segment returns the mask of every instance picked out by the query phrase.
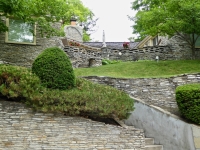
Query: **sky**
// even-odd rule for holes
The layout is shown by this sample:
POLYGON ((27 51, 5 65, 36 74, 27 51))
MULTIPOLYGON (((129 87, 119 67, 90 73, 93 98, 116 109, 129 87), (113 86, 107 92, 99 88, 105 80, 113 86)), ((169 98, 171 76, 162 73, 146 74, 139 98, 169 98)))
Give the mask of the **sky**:
POLYGON ((80 0, 83 2, 84 6, 88 7, 95 15, 95 16, 100 19, 97 21, 97 30, 91 36, 92 41, 97 41, 102 42, 103 40, 103 29, 105 33, 105 41, 108 42, 126 42, 130 41, 128 39, 129 37, 133 37, 134 35, 132 34, 133 30, 131 26, 133 25, 133 21, 130 21, 127 16, 127 15, 134 16, 135 12, 131 9, 131 3, 135 0, 80 0))

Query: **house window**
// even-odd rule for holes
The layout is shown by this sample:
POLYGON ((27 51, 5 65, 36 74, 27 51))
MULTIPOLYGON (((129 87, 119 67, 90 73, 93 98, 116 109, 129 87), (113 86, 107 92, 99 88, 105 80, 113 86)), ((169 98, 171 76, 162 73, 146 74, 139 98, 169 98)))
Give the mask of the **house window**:
POLYGON ((8 31, 6 33, 6 37, 5 42, 10 43, 26 44, 30 44, 34 45, 36 44, 36 40, 35 35, 36 29, 35 24, 25 23, 23 22, 25 21, 13 19, 8 19, 6 20, 6 24, 8 27, 8 31))
POLYGON ((195 45, 196 48, 200 48, 200 37, 199 36, 196 42, 195 45))

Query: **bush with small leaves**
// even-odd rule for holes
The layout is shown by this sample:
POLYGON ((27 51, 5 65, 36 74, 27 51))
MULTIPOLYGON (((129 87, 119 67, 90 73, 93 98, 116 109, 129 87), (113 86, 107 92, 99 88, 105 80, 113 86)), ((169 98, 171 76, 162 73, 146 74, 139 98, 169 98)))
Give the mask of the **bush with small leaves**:
POLYGON ((75 86, 75 77, 71 62, 65 52, 57 47, 51 47, 53 48, 48 48, 43 51, 35 60, 32 66, 32 72, 36 74, 41 80, 43 86, 49 88, 53 89, 57 89, 64 90, 69 89, 75 86))
POLYGON ((188 84, 180 86, 176 88, 176 99, 180 112, 183 116, 185 118, 195 123, 200 125, 200 84, 196 83, 198 84, 188 84))

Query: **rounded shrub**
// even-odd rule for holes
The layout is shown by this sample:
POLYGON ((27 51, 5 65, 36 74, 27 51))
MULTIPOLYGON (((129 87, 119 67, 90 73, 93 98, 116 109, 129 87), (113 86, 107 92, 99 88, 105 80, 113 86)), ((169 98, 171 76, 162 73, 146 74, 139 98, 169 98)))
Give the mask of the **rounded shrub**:
POLYGON ((53 48, 48 48, 43 51, 35 60, 32 66, 32 72, 36 74, 41 80, 43 86, 49 88, 54 89, 58 89, 62 90, 69 89, 75 86, 75 77, 71 62, 70 61, 67 55, 66 55, 64 51, 57 47, 51 47, 53 48))
POLYGON ((200 84, 186 84, 188 85, 183 85, 176 88, 176 98, 177 104, 179 108, 180 112, 183 116, 185 118, 197 124, 200 124, 200 84))

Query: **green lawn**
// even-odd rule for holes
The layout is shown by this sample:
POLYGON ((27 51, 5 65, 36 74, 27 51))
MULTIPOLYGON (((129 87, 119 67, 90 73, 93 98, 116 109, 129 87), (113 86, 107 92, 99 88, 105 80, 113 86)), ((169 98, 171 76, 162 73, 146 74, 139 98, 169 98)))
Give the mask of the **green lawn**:
POLYGON ((75 69, 75 72, 76 76, 106 76, 110 77, 127 78, 139 78, 146 77, 144 78, 157 77, 168 77, 181 74, 188 73, 199 73, 200 71, 200 60, 175 60, 171 61, 159 61, 158 63, 155 61, 148 61, 128 62, 123 62, 115 64, 106 65, 98 67, 90 68, 79 68, 75 69))

